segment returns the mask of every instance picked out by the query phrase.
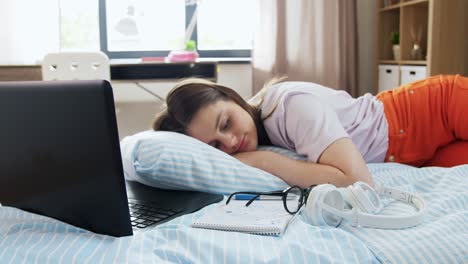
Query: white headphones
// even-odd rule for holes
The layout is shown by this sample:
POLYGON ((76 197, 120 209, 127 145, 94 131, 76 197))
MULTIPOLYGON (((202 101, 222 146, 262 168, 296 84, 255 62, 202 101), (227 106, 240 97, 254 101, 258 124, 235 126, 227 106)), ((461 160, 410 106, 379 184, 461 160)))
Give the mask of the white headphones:
POLYGON ((422 220, 426 212, 426 207, 423 199, 417 195, 399 190, 380 186, 375 189, 363 182, 357 182, 347 188, 337 188, 333 185, 329 184, 324 184, 314 187, 309 194, 305 208, 305 214, 309 223, 320 226, 326 225, 333 226, 338 226, 343 219, 351 221, 354 226, 359 226, 383 229, 399 229, 406 228, 418 225, 422 220), (417 212, 413 214, 396 216, 392 215, 377 215, 383 207, 379 195, 385 195, 397 200, 411 205, 417 208, 417 212), (351 209, 345 209, 345 202, 350 203, 351 209))

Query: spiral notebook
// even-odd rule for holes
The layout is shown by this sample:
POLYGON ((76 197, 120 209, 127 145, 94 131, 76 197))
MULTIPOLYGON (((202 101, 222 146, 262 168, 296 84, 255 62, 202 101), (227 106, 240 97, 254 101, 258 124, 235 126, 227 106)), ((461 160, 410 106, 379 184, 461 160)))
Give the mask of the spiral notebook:
POLYGON ((255 201, 247 207, 245 205, 247 201, 241 200, 231 200, 228 206, 224 203, 217 205, 209 210, 202 216, 193 222, 191 226, 197 228, 213 229, 217 230, 241 232, 253 234, 279 236, 283 234, 287 227, 293 216, 284 210, 283 201, 273 200, 261 200, 255 201))

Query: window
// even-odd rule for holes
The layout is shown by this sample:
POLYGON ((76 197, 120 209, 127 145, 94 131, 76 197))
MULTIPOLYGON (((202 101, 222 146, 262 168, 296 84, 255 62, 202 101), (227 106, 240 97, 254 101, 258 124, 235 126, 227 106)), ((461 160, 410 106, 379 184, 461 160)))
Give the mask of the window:
POLYGON ((100 49, 99 42, 99 31, 98 8, 98 3, 94 0, 82 0, 78 1, 74 0, 59 0, 60 32, 60 51, 95 51, 100 49))
POLYGON ((0 2, 0 21, 5 27, 5 35, 0 44, 0 64, 37 64, 48 52, 69 51, 90 51, 101 50, 107 53, 110 58, 138 58, 146 56, 167 56, 170 51, 184 49, 187 29, 194 14, 197 19, 190 38, 197 42, 200 57, 249 57, 253 39, 254 20, 258 1, 250 0, 95 0, 46 0, 40 1, 10 0, 0 2), (32 42, 35 48, 31 49, 32 42))
POLYGON ((253 43, 253 31, 255 23, 254 19, 255 11, 255 1, 249 0, 205 0, 199 5, 196 37, 198 45, 199 53, 211 57, 221 57, 225 54, 231 54, 234 56, 249 57, 253 43))
POLYGON ((109 57, 132 57, 155 56, 165 56, 169 50, 181 49, 185 32, 185 0, 142 0, 138 1, 118 0, 101 0, 100 13, 101 48, 104 52, 108 53, 109 57))
POLYGON ((165 56, 172 50, 180 50, 184 48, 185 39, 196 40, 199 57, 250 57, 250 51, 252 47, 254 18, 256 7, 256 1, 248 0, 205 0, 201 1, 173 0, 100 0, 99 5, 100 13, 100 39, 101 49, 108 54, 110 58, 136 58, 148 56, 165 56), (196 22, 193 27, 193 33, 188 35, 192 19, 196 22))
POLYGON ((59 39, 59 23, 58 0, 31 1, 23 0, 8 0, 6 1, 0 0, 0 20, 2 39, 0 42, 0 64, 5 65, 35 65, 41 60, 46 53, 58 51, 60 46, 59 39))

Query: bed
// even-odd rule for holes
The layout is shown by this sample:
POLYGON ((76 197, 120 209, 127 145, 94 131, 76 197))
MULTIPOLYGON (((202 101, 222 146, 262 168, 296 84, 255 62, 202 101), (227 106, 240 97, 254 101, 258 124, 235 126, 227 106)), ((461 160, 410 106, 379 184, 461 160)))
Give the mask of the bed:
MULTIPOLYGON (((0 207, 0 263, 62 263, 252 263, 441 263, 468 263, 468 247, 466 241, 468 237, 468 165, 449 168, 430 167, 418 168, 397 164, 385 164, 369 164, 369 168, 377 181, 387 185, 420 193, 427 203, 429 211, 422 224, 413 228, 398 230, 383 230, 354 227, 345 221, 338 228, 310 226, 300 215, 291 223, 285 233, 280 237, 252 235, 240 233, 191 228, 189 224, 216 204, 207 207, 197 212, 177 218, 171 221, 130 237, 116 238, 92 233, 50 218, 9 207, 0 207)), ((383 214, 406 213, 410 208, 400 203, 389 203, 383 214)))

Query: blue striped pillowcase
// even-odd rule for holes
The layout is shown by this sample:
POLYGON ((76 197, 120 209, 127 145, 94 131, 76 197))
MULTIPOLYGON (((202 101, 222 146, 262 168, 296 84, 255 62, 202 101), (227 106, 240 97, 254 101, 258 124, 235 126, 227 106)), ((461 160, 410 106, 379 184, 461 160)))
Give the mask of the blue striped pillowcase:
MULTIPOLYGON (((183 190, 195 190, 216 193, 227 194, 237 191, 267 191, 284 189, 289 186, 278 177, 259 169, 246 165, 235 158, 221 151, 198 140, 179 133, 162 131, 144 131, 123 139, 121 145, 124 168, 126 179, 140 182, 157 188, 183 190)), ((261 147, 261 149, 273 151, 297 159, 304 158, 288 150, 271 146, 261 147)))

